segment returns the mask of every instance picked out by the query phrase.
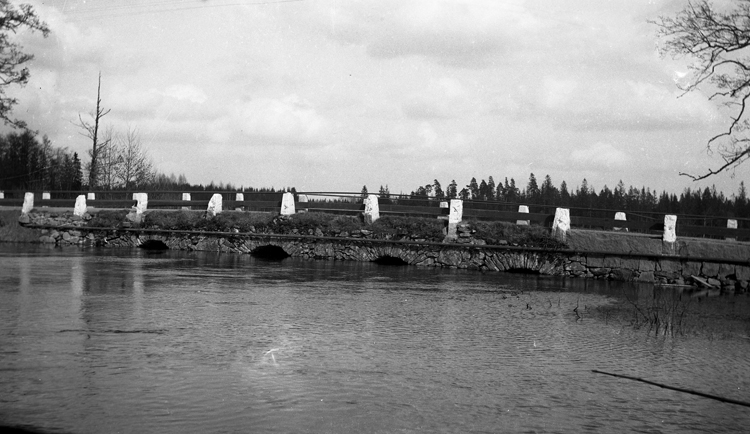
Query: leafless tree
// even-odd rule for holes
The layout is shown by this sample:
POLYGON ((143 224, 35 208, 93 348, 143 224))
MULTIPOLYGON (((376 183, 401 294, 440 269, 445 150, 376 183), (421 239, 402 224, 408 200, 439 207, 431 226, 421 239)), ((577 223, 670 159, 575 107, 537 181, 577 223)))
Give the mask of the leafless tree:
POLYGON ((657 25, 663 53, 676 57, 691 57, 694 61, 688 83, 680 87, 686 93, 701 89, 709 91, 710 98, 729 109, 731 122, 728 128, 708 140, 706 149, 710 153, 717 151, 723 160, 722 165, 701 175, 680 173, 697 181, 737 166, 750 158, 750 118, 747 111, 750 94, 750 10, 750 0, 736 0, 734 8, 727 11, 720 10, 706 0, 688 2, 685 8, 673 17, 661 17, 652 22, 657 25))
POLYGON ((88 184, 90 189, 97 187, 99 182, 100 172, 99 162, 101 152, 111 144, 111 140, 105 140, 99 141, 99 131, 101 119, 111 111, 110 109, 105 110, 101 106, 101 99, 100 95, 101 85, 101 72, 98 80, 96 110, 90 114, 93 121, 85 121, 79 113, 79 123, 76 125, 83 130, 82 135, 92 140, 92 147, 88 152, 90 159, 87 167, 89 174, 89 179, 88 184))
POLYGON ((114 189, 117 185, 117 180, 115 172, 119 155, 119 151, 115 137, 116 133, 111 125, 107 125, 101 134, 101 142, 110 144, 103 147, 99 150, 97 166, 98 166, 98 187, 106 189, 114 189))
POLYGON ((147 184, 153 179, 153 166, 147 153, 143 148, 141 140, 136 129, 128 128, 127 132, 123 135, 117 136, 117 159, 115 167, 115 173, 118 181, 126 190, 147 184))

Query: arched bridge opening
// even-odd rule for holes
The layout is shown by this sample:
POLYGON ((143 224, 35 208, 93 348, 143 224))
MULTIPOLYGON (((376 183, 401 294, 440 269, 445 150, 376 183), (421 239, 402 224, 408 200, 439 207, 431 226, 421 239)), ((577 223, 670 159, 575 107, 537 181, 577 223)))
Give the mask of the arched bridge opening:
POLYGON ((250 254, 254 257, 261 259, 272 261, 280 261, 290 256, 284 249, 278 246, 272 245, 263 245, 265 246, 260 246, 252 250, 250 254))
POLYGON ((506 272, 511 273, 520 274, 535 275, 539 275, 541 274, 539 270, 530 268, 510 268, 505 270, 506 272))
POLYGON ((402 259, 397 257, 389 256, 381 256, 374 260, 373 262, 380 265, 399 266, 408 265, 408 263, 402 259))
POLYGON ((139 248, 146 250, 155 251, 159 251, 168 250, 169 248, 163 241, 159 240, 148 240, 139 245, 139 248))

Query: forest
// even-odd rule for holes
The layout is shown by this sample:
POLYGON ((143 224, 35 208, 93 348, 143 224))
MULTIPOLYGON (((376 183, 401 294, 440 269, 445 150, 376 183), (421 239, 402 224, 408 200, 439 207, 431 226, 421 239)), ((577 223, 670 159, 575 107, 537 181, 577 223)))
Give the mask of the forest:
MULTIPOLYGON (((434 198, 438 200, 454 198, 478 201, 493 201, 574 208, 603 209, 621 211, 634 211, 703 216, 724 216, 732 218, 750 218, 750 203, 743 180, 736 193, 728 197, 714 187, 701 189, 686 188, 680 195, 664 191, 660 193, 647 187, 638 188, 631 186, 626 187, 621 179, 612 190, 606 184, 598 191, 584 178, 579 186, 574 189, 569 188, 566 181, 562 181, 559 187, 555 186, 550 176, 546 175, 540 186, 535 176, 532 172, 525 187, 518 187, 514 179, 505 177, 502 182, 496 182, 492 176, 478 182, 474 176, 466 186, 460 188, 454 179, 445 189, 437 180, 418 188, 410 193, 410 198, 434 198)), ((380 186, 379 196, 385 198, 390 196, 387 186, 380 186)))
MULTIPOLYGON (((687 215, 722 216, 738 218, 750 218, 750 206, 744 182, 740 182, 740 190, 728 197, 714 188, 694 189, 686 188, 680 195, 643 187, 626 186, 621 179, 612 190, 606 185, 597 190, 584 178, 578 187, 570 188, 565 180, 557 187, 548 174, 540 184, 532 172, 525 186, 518 186, 514 178, 505 178, 499 183, 491 176, 478 182, 474 176, 466 186, 459 186, 454 179, 444 188, 436 178, 432 183, 420 186, 409 194, 410 199, 431 199, 440 200, 454 198, 468 200, 579 208, 668 213, 687 215)), ((0 135, 0 190, 67 191, 89 190, 90 165, 82 162, 78 154, 67 149, 56 147, 44 135, 40 140, 32 131, 24 130, 0 135)), ((104 191, 128 190, 167 191, 236 191, 241 190, 231 184, 194 185, 189 183, 184 175, 166 175, 156 170, 141 145, 136 131, 129 130, 123 135, 109 133, 108 146, 101 148, 95 186, 91 190, 104 191)), ((397 196, 390 193, 387 186, 380 186, 379 196, 384 199, 397 196)), ((276 188, 241 188, 247 192, 276 192, 276 188)), ((295 192, 294 187, 277 190, 295 192)), ((361 193, 368 193, 365 185, 361 193)))
MULTIPOLYGON (((105 131, 105 146, 100 146, 98 152, 98 164, 95 177, 91 177, 90 155, 86 163, 82 163, 78 154, 65 148, 55 147, 45 135, 40 139, 31 130, 17 130, 0 136, 0 191, 80 191, 85 190, 108 191, 126 190, 171 191, 230 191, 239 190, 231 184, 215 183, 193 185, 189 183, 184 175, 164 174, 155 169, 135 130, 129 130, 122 136, 110 130, 105 131), (91 179, 95 180, 95 186, 89 185, 91 179)), ((275 188, 244 188, 249 192, 275 192, 275 188)))

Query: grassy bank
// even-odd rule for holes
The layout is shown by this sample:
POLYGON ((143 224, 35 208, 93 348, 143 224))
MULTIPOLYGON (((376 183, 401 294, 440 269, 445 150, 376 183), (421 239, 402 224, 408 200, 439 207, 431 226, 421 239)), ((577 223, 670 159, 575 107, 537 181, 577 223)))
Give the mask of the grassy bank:
POLYGON ((0 210, 0 242, 38 242, 41 235, 41 230, 25 228, 18 223, 18 219, 21 214, 20 208, 17 210, 0 210))
MULTIPOLYGON (((356 237, 383 240, 432 242, 445 242, 447 233, 447 222, 441 219, 385 215, 372 224, 365 223, 360 216, 341 215, 321 213, 300 213, 289 216, 280 216, 275 213, 253 212, 225 212, 208 219, 205 212, 188 210, 155 210, 146 212, 141 224, 131 224, 127 217, 130 210, 101 210, 92 213, 84 227, 113 228, 135 227, 146 229, 155 229, 268 234, 295 234, 322 237, 356 237)), ((521 226, 507 222, 466 221, 459 225, 459 241, 465 243, 505 244, 509 245, 558 249, 566 246, 551 237, 548 228, 533 226, 521 226)), ((42 234, 41 230, 26 228, 18 224, 19 210, 1 210, 0 215, 0 242, 37 242, 42 234)), ((73 215, 68 212, 60 215, 50 214, 54 222, 42 215, 32 216, 32 224, 67 224, 66 218, 73 215)))
POLYGON ((190 230, 282 234, 297 234, 334 237, 365 235, 379 239, 422 239, 432 241, 442 241, 443 236, 444 221, 433 219, 406 217, 384 216, 373 224, 367 224, 358 216, 337 215, 320 213, 301 213, 288 216, 279 216, 274 213, 259 213, 229 212, 220 214, 210 219, 205 218, 203 212, 195 211, 152 211, 146 214, 141 227, 156 229, 190 230))
MULTIPOLYGON (((434 218, 407 217, 401 216, 383 216, 372 224, 365 223, 361 217, 320 213, 301 213, 286 217, 281 217, 272 213, 222 213, 211 219, 206 219, 203 212, 193 211, 152 211, 146 214, 141 227, 156 229, 189 230, 286 234, 297 234, 336 237, 362 236, 369 238, 387 240, 416 240, 434 242, 444 242, 446 234, 446 221, 434 218)), ((505 244, 522 246, 554 248, 565 248, 564 244, 557 241, 550 236, 549 229, 536 226, 521 226, 507 222, 492 222, 471 221, 463 223, 464 231, 468 231, 474 240, 482 240, 488 244, 505 244)), ((110 225, 122 218, 120 214, 101 214, 89 223, 98 226, 110 225)))

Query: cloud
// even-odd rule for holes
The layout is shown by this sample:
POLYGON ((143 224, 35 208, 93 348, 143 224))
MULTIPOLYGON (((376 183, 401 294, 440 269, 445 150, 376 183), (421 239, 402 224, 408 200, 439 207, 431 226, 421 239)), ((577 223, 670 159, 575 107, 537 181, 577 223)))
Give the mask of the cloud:
POLYGON ((564 129, 609 130, 627 131, 631 130, 652 131, 711 125, 721 121, 717 108, 700 94, 689 94, 681 97, 677 90, 669 86, 639 81, 601 78, 597 79, 578 79, 546 76, 538 88, 521 87, 515 96, 517 104, 520 108, 518 114, 526 118, 545 118, 564 129))
POLYGON ((235 109, 235 119, 238 128, 244 135, 262 137, 281 140, 282 142, 315 141, 320 140, 322 133, 327 130, 328 122, 320 115, 316 111, 311 103, 293 94, 280 99, 260 98, 243 103, 235 109))
POLYGON ((434 146, 438 138, 437 134, 430 124, 425 122, 419 126, 417 135, 424 141, 423 144, 424 147, 429 147, 434 146))
POLYGON ((151 5, 141 1, 115 13, 87 2, 63 8, 62 2, 31 1, 53 30, 46 40, 38 34, 19 34, 26 51, 36 54, 26 88, 8 87, 8 94, 19 98, 16 114, 53 141, 83 155, 89 145, 74 126, 80 112, 85 116, 95 105, 97 74, 102 71, 102 105, 113 110, 104 121, 119 130, 127 124, 141 132, 159 168, 184 172, 192 182, 221 181, 300 186, 300 178, 319 188, 336 189, 381 183, 408 189, 436 178, 466 182, 473 176, 493 175, 525 179, 529 172, 551 174, 556 181, 584 177, 594 184, 611 184, 617 179, 638 184, 662 176, 672 185, 680 185, 665 164, 677 149, 695 150, 695 164, 703 163, 705 141, 719 129, 718 109, 699 92, 679 98, 674 81, 684 69, 684 61, 657 58, 652 27, 645 20, 680 9, 672 0, 634 0, 630 1, 566 0, 543 3, 525 0, 382 0, 321 0, 273 5, 240 4, 150 14, 151 5), (285 171, 267 163, 275 158, 284 159, 285 171), (560 153, 547 152, 551 145, 560 153))
POLYGON ((609 143, 598 142, 591 145, 586 148, 576 149, 571 152, 569 160, 573 164, 580 167, 596 170, 600 170, 604 168, 610 169, 627 167, 632 160, 630 156, 624 152, 617 149, 609 143))
POLYGON ((164 95, 177 100, 187 102, 198 104, 204 103, 207 99, 206 94, 199 88, 193 85, 183 84, 177 84, 169 87, 164 91, 164 95))
POLYGON ((469 66, 480 67, 487 66, 488 58, 497 53, 504 52, 513 40, 513 34, 525 32, 537 27, 538 21, 525 10, 521 0, 499 2, 490 0, 415 0, 406 2, 391 0, 371 3, 365 7, 359 2, 347 2, 343 5, 329 6, 319 11, 322 23, 329 24, 326 29, 330 37, 341 42, 363 46, 369 55, 376 58, 390 59, 405 56, 423 56, 442 64, 465 67, 469 66))
POLYGON ((412 93, 402 105, 402 109, 405 115, 410 118, 419 120, 423 119, 444 118, 451 118, 456 116, 467 109, 469 101, 467 92, 457 79, 444 77, 436 80, 430 80, 425 89, 420 92, 412 93))

